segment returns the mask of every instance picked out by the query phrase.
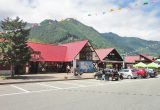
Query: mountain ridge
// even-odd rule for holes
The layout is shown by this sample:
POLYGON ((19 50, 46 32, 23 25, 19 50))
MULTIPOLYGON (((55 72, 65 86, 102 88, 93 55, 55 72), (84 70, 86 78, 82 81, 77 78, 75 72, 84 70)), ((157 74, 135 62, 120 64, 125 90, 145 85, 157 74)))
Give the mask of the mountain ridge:
POLYGON ((67 19, 59 21, 55 20, 47 19, 44 20, 40 23, 29 23, 27 24, 27 28, 31 28, 30 34, 29 37, 29 41, 40 42, 48 43, 53 44, 61 44, 75 41, 80 40, 88 39, 95 49, 96 48, 111 48, 109 47, 115 48, 122 54, 127 53, 131 55, 134 54, 142 53, 146 53, 150 55, 156 55, 156 56, 160 54, 160 48, 159 50, 160 45, 160 41, 158 41, 146 40, 135 37, 125 37, 119 36, 119 35, 112 32, 104 33, 100 33, 95 29, 92 27, 86 25, 75 19, 71 18, 67 18, 67 19))
POLYGON ((122 37, 116 34, 112 33, 102 33, 102 36, 111 42, 116 44, 116 46, 121 46, 121 48, 123 48, 126 52, 131 51, 129 52, 130 54, 132 49, 132 53, 143 53, 141 54, 148 53, 153 53, 150 55, 158 55, 159 53, 155 51, 159 51, 160 43, 159 41, 145 40, 140 38, 134 37, 122 37))

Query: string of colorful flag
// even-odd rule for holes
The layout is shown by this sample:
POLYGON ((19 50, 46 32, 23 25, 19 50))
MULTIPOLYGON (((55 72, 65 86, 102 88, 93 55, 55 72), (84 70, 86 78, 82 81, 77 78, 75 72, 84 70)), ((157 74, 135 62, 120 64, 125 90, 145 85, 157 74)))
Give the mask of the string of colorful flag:
POLYGON ((153 4, 157 4, 160 0, 144 0, 141 2, 137 2, 140 0, 137 0, 137 1, 134 5, 126 7, 125 7, 111 8, 111 9, 104 11, 106 10, 104 10, 100 12, 90 13, 89 12, 87 16, 91 16, 104 15, 108 12, 115 12, 120 11, 124 9, 126 9, 130 10, 135 9, 139 6, 145 6, 153 4))

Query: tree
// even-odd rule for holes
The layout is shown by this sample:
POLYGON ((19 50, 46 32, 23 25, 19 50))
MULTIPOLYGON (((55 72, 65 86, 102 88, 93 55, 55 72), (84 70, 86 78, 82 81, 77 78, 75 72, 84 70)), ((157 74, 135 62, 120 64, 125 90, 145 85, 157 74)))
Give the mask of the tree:
POLYGON ((12 19, 8 18, 4 19, 2 22, 1 28, 3 29, 3 33, 0 35, 0 39, 3 41, 0 44, 0 52, 2 53, 1 58, 1 63, 3 64, 7 64, 11 65, 11 69, 12 73, 11 72, 11 77, 14 77, 14 74, 21 74, 23 72, 23 68, 25 64, 29 61, 31 54, 29 47, 27 45, 28 36, 30 31, 30 29, 26 29, 26 22, 23 22, 18 16, 16 19, 12 19))

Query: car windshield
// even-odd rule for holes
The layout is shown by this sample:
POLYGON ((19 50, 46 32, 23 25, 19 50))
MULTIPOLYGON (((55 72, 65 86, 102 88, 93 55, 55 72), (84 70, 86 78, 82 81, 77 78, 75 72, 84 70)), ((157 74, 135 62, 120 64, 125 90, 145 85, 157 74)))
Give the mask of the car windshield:
POLYGON ((151 72, 155 71, 152 69, 146 69, 146 71, 151 72))
POLYGON ((129 72, 129 70, 127 69, 123 69, 118 72, 129 72))
POLYGON ((134 69, 130 71, 135 72, 138 70, 134 69))

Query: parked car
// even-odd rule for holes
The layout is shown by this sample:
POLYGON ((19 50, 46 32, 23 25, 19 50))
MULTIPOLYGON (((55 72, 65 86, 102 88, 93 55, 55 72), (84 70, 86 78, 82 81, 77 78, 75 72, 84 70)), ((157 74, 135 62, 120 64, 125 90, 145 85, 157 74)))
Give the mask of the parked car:
POLYGON ((152 78, 157 76, 157 72, 153 69, 146 69, 146 71, 149 77, 152 78))
POLYGON ((134 79, 136 79, 138 77, 137 72, 135 69, 123 69, 119 71, 120 72, 118 73, 123 75, 123 78, 134 79))
POLYGON ((148 76, 148 74, 145 69, 141 68, 140 68, 136 70, 137 72, 138 78, 147 78, 148 76))
POLYGON ((118 80, 123 79, 123 76, 117 73, 119 72, 115 71, 117 70, 111 69, 105 68, 107 69, 104 69, 100 71, 97 72, 94 76, 95 79, 103 79, 103 76, 105 80, 118 80))

